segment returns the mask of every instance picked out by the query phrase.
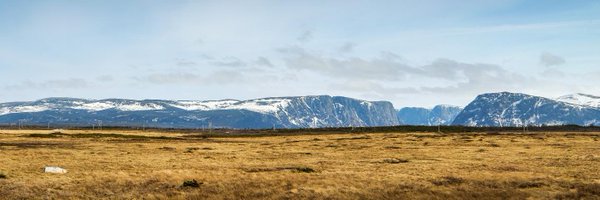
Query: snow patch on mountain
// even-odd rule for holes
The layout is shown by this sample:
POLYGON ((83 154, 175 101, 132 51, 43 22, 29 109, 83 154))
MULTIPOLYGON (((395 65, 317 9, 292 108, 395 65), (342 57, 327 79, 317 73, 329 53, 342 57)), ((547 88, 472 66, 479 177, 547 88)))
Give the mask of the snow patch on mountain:
POLYGON ((8 107, 4 107, 0 108, 0 115, 4 115, 14 113, 27 113, 42 112, 50 109, 48 105, 24 105, 22 106, 8 107))
POLYGON ((144 104, 136 102, 135 103, 127 104, 120 104, 115 106, 116 109, 123 111, 139 111, 158 110, 163 110, 164 108, 163 106, 156 104, 151 103, 147 104, 144 104))
POLYGON ((595 107, 600 107, 600 97, 586 94, 579 93, 575 94, 566 95, 556 98, 555 100, 572 104, 584 106, 595 107))
POLYGON ((201 101, 185 100, 181 100, 169 105, 177 108, 190 111, 197 110, 205 111, 208 110, 212 110, 225 109, 235 103, 240 102, 236 100, 221 100, 201 101))
POLYGON ((262 113, 275 113, 279 111, 283 110, 288 106, 291 101, 290 99, 280 98, 270 98, 268 99, 259 99, 242 101, 232 100, 201 101, 177 101, 170 105, 174 107, 190 111, 197 110, 205 111, 210 110, 247 110, 262 113))
POLYGON ((73 109, 86 110, 95 111, 99 111, 113 108, 115 107, 114 104, 103 102, 94 102, 90 103, 80 102, 74 102, 74 104, 77 105, 72 107, 73 109))
POLYGON ((122 111, 140 111, 157 110, 161 110, 165 108, 160 105, 152 103, 145 103, 135 102, 121 103, 106 101, 102 101, 100 102, 91 102, 87 103, 83 102, 72 102, 76 105, 71 107, 73 109, 79 110, 96 111, 100 111, 110 109, 116 109, 122 111))
POLYGON ((278 99, 263 99, 251 100, 240 102, 231 106, 230 109, 244 109, 261 113, 275 113, 286 108, 292 100, 288 99, 276 98, 278 99))

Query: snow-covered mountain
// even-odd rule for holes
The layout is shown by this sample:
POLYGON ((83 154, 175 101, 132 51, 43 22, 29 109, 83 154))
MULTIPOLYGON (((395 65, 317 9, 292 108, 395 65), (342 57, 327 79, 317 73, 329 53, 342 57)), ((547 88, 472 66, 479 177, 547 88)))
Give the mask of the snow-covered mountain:
POLYGON ((600 97, 587 94, 577 93, 576 94, 572 94, 559 97, 554 100, 573 104, 577 105, 595 107, 600 107, 600 97))
POLYGON ((31 102, 16 102, 0 104, 0 124, 21 122, 29 124, 46 124, 46 123, 83 126, 97 123, 101 120, 104 125, 127 126, 138 126, 142 125, 160 127, 197 128, 210 126, 215 127, 242 128, 267 128, 276 127, 283 128, 365 126, 389 126, 398 124, 395 111, 391 103, 382 101, 372 102, 343 97, 321 96, 303 96, 299 97, 288 97, 266 98, 240 101, 236 100, 197 101, 189 100, 172 101, 168 100, 137 100, 115 99, 93 100, 69 98, 49 98, 31 102))
POLYGON ((0 125, 21 123, 32 125, 44 125, 48 123, 56 125, 90 126, 101 122, 104 126, 143 126, 177 128, 223 127, 228 128, 284 128, 374 126, 413 125, 448 125, 485 126, 562 125, 566 124, 589 125, 600 125, 600 97, 584 94, 572 94, 553 99, 517 93, 502 92, 482 94, 463 109, 457 106, 439 105, 431 109, 408 107, 396 111, 390 102, 382 101, 366 101, 344 97, 328 96, 277 97, 246 100, 234 100, 230 99, 205 101, 187 100, 142 100, 110 99, 96 100, 69 98, 50 98, 29 102, 0 103, 0 125))
POLYGON ((398 119, 401 124, 406 125, 450 125, 462 109, 461 107, 448 105, 438 105, 431 109, 427 108, 415 107, 407 107, 403 108, 398 111, 398 119))
POLYGON ((457 116, 452 124, 456 125, 479 126, 516 126, 531 125, 535 126, 546 125, 563 125, 567 124, 586 125, 600 125, 600 110, 597 105, 597 97, 581 94, 569 95, 554 99, 547 98, 517 93, 502 92, 500 93, 491 93, 479 95, 475 100, 465 107, 461 113, 457 116))

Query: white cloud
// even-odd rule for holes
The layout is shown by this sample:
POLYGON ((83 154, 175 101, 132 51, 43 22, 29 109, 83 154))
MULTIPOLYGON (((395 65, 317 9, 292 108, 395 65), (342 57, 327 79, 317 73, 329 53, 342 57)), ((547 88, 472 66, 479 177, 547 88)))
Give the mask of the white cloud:
POLYGON ((548 67, 556 66, 565 64, 566 61, 565 60, 563 57, 546 52, 545 52, 540 55, 540 61, 539 61, 541 65, 548 67))
POLYGON ((227 57, 220 60, 211 62, 212 65, 223 67, 243 67, 247 65, 246 62, 245 62, 240 59, 236 57, 227 57))
POLYGON ((313 39, 313 35, 312 31, 308 30, 304 32, 299 36, 298 36, 297 40, 303 43, 305 43, 309 42, 313 39))
POLYGON ((258 66, 274 67, 274 66, 270 60, 268 58, 260 56, 260 58, 259 56, 255 62, 258 66))
POLYGON ((279 50, 285 55, 286 65, 289 69, 303 71, 307 71, 324 75, 335 79, 350 80, 391 81, 402 81, 423 78, 445 81, 459 82, 463 80, 473 80, 489 78, 506 78, 506 80, 510 80, 520 76, 510 72, 497 65, 483 64, 468 64, 446 59, 439 59, 430 64, 422 66, 412 66, 399 59, 400 57, 395 54, 388 52, 384 52, 378 57, 367 59, 359 57, 339 58, 324 55, 306 50, 299 47, 291 47, 279 50))
POLYGON ((110 75, 103 75, 96 77, 96 80, 100 82, 109 82, 114 80, 114 77, 110 75))
POLYGON ((345 43, 341 46, 340 46, 338 50, 340 51, 338 52, 345 53, 349 53, 353 51, 357 45, 356 44, 351 42, 346 42, 348 43, 345 43))
POLYGON ((193 61, 183 60, 181 60, 177 62, 176 65, 182 67, 193 67, 198 66, 198 63, 197 63, 193 61))
POLYGON ((13 85, 6 86, 5 89, 10 90, 45 90, 50 89, 55 90, 74 89, 78 89, 90 87, 91 83, 84 79, 78 78, 71 78, 69 79, 57 79, 38 82, 30 81, 25 81, 21 83, 13 85))
POLYGON ((170 85, 175 86, 179 85, 183 86, 196 85, 200 86, 209 85, 218 85, 216 86, 229 85, 254 84, 261 82, 270 82, 274 80, 278 80, 277 78, 273 78, 273 74, 265 73, 262 69, 254 68, 247 68, 245 69, 232 70, 230 69, 220 70, 209 72, 170 72, 154 73, 133 77, 134 81, 144 84, 148 83, 158 85, 170 85))
POLYGON ((318 73, 334 78, 347 79, 355 79, 400 80, 404 79, 409 75, 415 73, 420 73, 420 70, 395 61, 388 57, 383 56, 367 60, 359 57, 343 58, 327 57, 304 49, 299 47, 290 47, 278 50, 283 53, 285 57, 284 59, 287 67, 292 70, 307 71, 318 73))

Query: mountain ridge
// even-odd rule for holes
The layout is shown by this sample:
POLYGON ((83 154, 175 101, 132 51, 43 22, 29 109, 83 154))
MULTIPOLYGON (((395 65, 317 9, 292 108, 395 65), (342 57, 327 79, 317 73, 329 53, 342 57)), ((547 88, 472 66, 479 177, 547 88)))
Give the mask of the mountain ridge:
POLYGON ((8 123, 16 121, 26 121, 30 123, 61 123, 92 124, 99 120, 108 125, 117 125, 122 126, 148 124, 161 127, 194 128, 207 126, 237 128, 269 128, 273 127, 288 128, 357 126, 389 126, 398 124, 395 111, 392 104, 386 101, 368 101, 345 97, 324 95, 311 95, 309 96, 277 97, 260 98, 247 100, 154 100, 106 99, 95 100, 76 98, 46 98, 35 101, 21 102, 10 102, 0 104, 0 123, 8 123))
POLYGON ((396 110, 389 101, 369 101, 340 96, 318 95, 275 97, 256 98, 245 100, 228 99, 216 100, 172 100, 150 99, 137 100, 112 98, 104 99, 90 99, 66 97, 51 97, 33 101, 27 101, 0 103, 0 124, 23 122, 31 124, 72 124, 82 126, 90 125, 102 120, 106 125, 127 126, 149 126, 177 128, 221 127, 230 128, 298 128, 386 126, 405 125, 429 125, 494 126, 533 126, 574 124, 583 126, 600 125, 600 97, 588 94, 578 93, 550 98, 521 93, 498 92, 480 94, 464 108, 445 104, 436 105, 432 108, 406 107, 396 110))

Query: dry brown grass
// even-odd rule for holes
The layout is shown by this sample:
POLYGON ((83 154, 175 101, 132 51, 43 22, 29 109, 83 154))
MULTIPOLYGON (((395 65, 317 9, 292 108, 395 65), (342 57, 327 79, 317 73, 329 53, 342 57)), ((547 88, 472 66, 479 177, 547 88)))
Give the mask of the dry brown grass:
POLYGON ((184 134, 172 133, 124 131, 83 131, 71 130, 47 137, 34 134, 50 134, 50 131, 0 131, 0 172, 6 176, 0 179, 0 197, 8 199, 306 199, 600 199, 600 144, 597 140, 599 133, 566 134, 562 133, 510 134, 453 134, 415 133, 355 134, 222 138, 188 137, 184 134), (48 165, 65 167, 70 172, 60 175, 42 173, 41 168, 48 165), (183 187, 183 182, 197 180, 199 187, 183 187))

